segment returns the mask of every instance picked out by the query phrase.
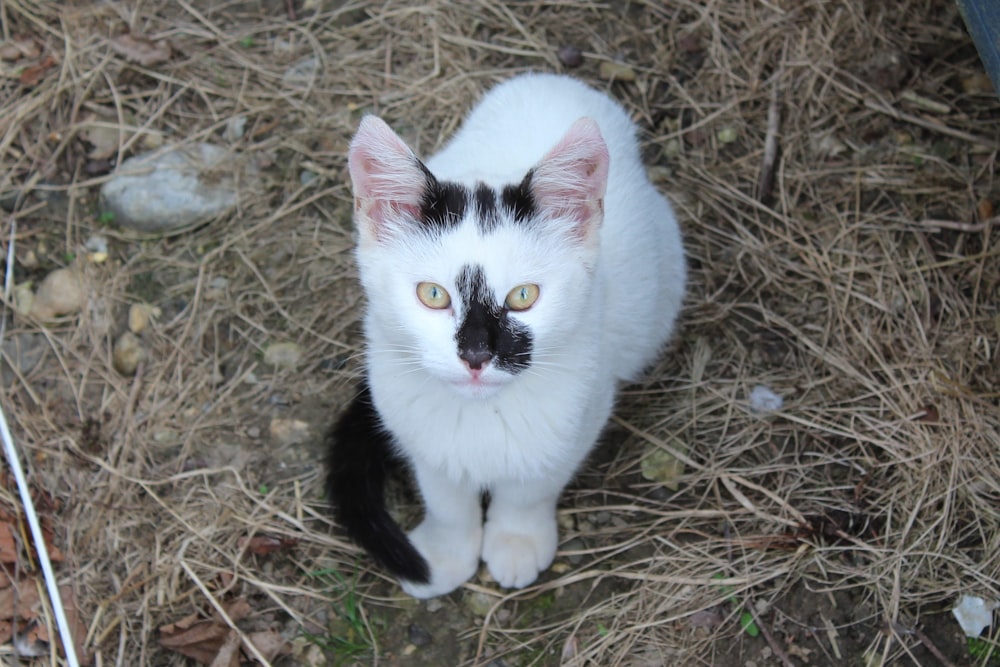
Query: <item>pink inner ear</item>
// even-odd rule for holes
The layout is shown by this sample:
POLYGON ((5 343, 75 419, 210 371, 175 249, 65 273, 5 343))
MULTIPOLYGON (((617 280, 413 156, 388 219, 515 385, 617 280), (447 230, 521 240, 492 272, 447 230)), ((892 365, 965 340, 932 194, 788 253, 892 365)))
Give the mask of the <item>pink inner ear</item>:
POLYGON ((540 207, 554 216, 568 217, 578 224, 578 232, 583 238, 601 223, 609 163, 609 154, 597 123, 589 118, 581 118, 573 124, 561 140, 552 148, 535 168, 532 178, 532 191, 540 207))
POLYGON ((418 214, 426 184, 426 177, 415 155, 384 121, 375 116, 365 116, 349 148, 348 161, 355 199, 355 206, 359 225, 368 225, 377 238, 387 224, 399 218, 401 213, 408 217, 418 214))

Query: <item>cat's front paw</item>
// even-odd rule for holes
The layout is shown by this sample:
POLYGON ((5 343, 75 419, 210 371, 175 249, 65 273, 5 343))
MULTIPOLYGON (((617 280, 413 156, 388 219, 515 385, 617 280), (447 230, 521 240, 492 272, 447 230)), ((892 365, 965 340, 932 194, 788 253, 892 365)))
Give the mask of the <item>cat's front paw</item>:
POLYGON ((404 591, 413 597, 423 599, 444 595, 456 589, 475 574, 478 568, 482 541, 482 528, 462 531, 433 520, 426 520, 409 533, 409 539, 425 559, 430 567, 431 578, 427 584, 400 580, 400 584, 404 591))
POLYGON ((540 521, 532 524, 512 525, 503 525, 495 520, 486 522, 483 546, 483 557, 493 578, 504 588, 522 588, 534 582, 539 573, 550 566, 554 558, 557 546, 557 525, 554 516, 550 520, 540 521))

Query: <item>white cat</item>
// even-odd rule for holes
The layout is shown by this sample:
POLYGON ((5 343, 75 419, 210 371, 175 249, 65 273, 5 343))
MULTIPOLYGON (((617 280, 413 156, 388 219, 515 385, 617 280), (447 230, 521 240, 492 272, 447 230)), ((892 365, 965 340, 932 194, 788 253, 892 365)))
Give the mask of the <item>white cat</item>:
POLYGON ((385 123, 372 115, 363 119, 348 152, 358 234, 357 259, 367 302, 366 386, 330 434, 328 490, 341 525, 414 596, 424 598, 448 593, 476 574, 481 557, 495 580, 503 587, 526 587, 552 563, 557 547, 556 503, 562 490, 592 448, 611 412, 618 383, 635 379, 656 358, 672 330, 685 292, 685 264, 680 232, 670 205, 649 182, 639 156, 635 127, 621 106, 605 95, 563 75, 521 75, 490 90, 444 149, 423 164, 385 123), (399 457, 412 469, 426 509, 423 521, 406 536, 385 510, 383 488, 387 459, 399 457), (482 493, 490 499, 484 522, 482 493))

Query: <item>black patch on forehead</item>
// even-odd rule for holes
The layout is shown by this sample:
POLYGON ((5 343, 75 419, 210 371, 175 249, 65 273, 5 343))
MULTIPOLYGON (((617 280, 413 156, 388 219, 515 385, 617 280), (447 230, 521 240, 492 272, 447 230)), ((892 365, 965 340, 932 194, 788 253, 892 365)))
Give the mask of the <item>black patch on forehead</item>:
POLYGON ((445 227, 458 223, 464 217, 468 200, 468 193, 466 188, 459 184, 447 181, 440 181, 420 162, 419 164, 426 177, 427 183, 421 203, 421 222, 428 226, 437 227, 445 227))
POLYGON ((533 343, 531 334, 526 326, 510 317, 508 311, 495 300, 488 287, 482 267, 477 265, 466 265, 461 270, 456 284, 463 306, 464 318, 455 336, 459 356, 464 359, 474 358, 488 352, 490 362, 499 368, 511 373, 518 373, 530 366, 533 343))
POLYGON ((495 191, 490 187, 484 183, 478 183, 473 193, 473 199, 479 228, 485 233, 493 231, 498 225, 500 219, 496 199, 497 199, 495 191))
POLYGON ((530 170, 518 185, 508 185, 503 188, 501 195, 502 206, 507 210, 516 222, 524 222, 533 218, 536 214, 536 203, 531 188, 533 170, 530 170))

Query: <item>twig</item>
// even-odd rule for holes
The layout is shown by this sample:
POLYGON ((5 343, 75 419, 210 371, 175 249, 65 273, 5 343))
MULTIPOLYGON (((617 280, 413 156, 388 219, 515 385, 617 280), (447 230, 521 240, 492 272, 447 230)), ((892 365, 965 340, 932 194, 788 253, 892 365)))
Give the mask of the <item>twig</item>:
POLYGON ((939 231, 943 229, 953 230, 970 233, 976 233, 981 232, 1000 221, 1000 216, 995 216, 976 223, 970 223, 958 221, 930 219, 922 221, 921 224, 927 227, 932 231, 939 231))
POLYGON ((995 148, 996 143, 991 139, 951 127, 940 122, 903 112, 890 106, 883 101, 867 97, 862 101, 866 107, 872 110, 889 116, 897 120, 908 123, 958 139, 969 143, 976 144, 989 148, 995 148))
MULTIPOLYGON (((35 548, 43 574, 50 603, 54 613, 67 662, 72 667, 78 667, 79 661, 76 654, 75 645, 52 566, 48 551, 23 469, 11 435, 4 411, 0 403, 0 435, 7 460, 14 475, 25 514, 27 518, 35 548)), ((16 220, 11 216, 11 234, 8 248, 6 272, 4 283, 5 303, 9 300, 9 292, 12 282, 16 220)), ((0 344, 5 327, 0 324, 0 344)), ((7 313, 0 314, 5 324, 7 313)))
POLYGON ((914 628, 912 631, 917 638, 940 662, 945 667, 956 667, 955 663, 948 659, 931 641, 919 628, 914 628))
POLYGON ((764 154, 757 185, 757 197, 759 201, 763 201, 769 197, 772 191, 774 183, 774 177, 778 152, 778 139, 780 123, 780 68, 779 75, 774 78, 767 118, 767 127, 764 148, 764 154))
POLYGON ((779 644, 762 621, 756 609, 753 599, 747 599, 743 607, 751 614, 756 625, 776 656, 781 660, 782 664, 786 667, 795 667, 795 664, 779 644))

